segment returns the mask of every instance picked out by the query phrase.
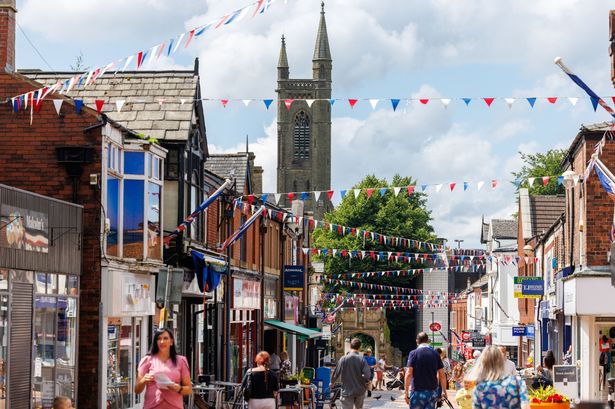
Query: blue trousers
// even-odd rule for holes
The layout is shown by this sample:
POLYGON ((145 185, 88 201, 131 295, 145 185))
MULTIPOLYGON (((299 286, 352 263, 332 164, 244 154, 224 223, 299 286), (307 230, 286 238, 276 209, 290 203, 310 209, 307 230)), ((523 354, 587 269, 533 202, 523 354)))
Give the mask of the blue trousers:
POLYGON ((409 409, 436 409, 436 405, 438 397, 440 396, 440 392, 437 390, 423 390, 421 391, 413 391, 410 393, 409 404, 409 409))

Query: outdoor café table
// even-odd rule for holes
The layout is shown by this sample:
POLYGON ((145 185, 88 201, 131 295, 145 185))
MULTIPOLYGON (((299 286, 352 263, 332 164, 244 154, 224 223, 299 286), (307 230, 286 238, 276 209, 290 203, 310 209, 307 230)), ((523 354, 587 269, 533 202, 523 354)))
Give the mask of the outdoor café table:
MULTIPOLYGON (((317 389, 316 385, 310 384, 306 385, 302 384, 300 384, 302 391, 306 390, 308 391, 307 400, 308 404, 311 409, 315 409, 316 399, 316 393, 317 389)), ((303 397, 305 397, 305 393, 302 393, 303 397)))
POLYGON ((233 390, 233 395, 231 399, 231 400, 235 401, 238 397, 238 394, 241 387, 241 383, 237 383, 222 381, 213 381, 209 384, 216 386, 227 388, 232 388, 233 390))
POLYGON ((299 405, 299 409, 303 409, 303 388, 298 386, 290 386, 292 387, 288 387, 279 389, 280 398, 282 396, 281 395, 285 393, 292 394, 297 394, 297 401, 299 405))
POLYGON ((193 393, 189 399, 189 409, 194 408, 194 394, 198 393, 202 398, 204 394, 214 392, 214 409, 222 409, 223 405, 223 393, 225 389, 224 387, 202 384, 197 384, 193 386, 193 393))

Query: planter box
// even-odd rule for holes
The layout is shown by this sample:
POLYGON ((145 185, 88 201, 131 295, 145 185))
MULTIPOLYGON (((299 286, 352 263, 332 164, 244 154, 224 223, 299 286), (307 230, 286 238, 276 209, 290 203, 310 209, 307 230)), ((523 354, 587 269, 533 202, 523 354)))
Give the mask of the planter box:
POLYGON ((540 403, 530 403, 530 408, 533 409, 569 409, 570 407, 570 402, 554 403, 546 402, 542 402, 540 403))

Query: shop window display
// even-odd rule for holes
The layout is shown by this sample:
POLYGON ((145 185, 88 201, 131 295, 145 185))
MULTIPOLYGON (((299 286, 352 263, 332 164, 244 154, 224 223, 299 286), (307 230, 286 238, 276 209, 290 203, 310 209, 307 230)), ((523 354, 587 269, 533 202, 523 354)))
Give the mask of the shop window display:
POLYGON ((137 366, 144 353, 142 346, 142 318, 123 317, 125 318, 109 318, 107 334, 107 407, 111 409, 118 408, 131 408, 141 402, 141 396, 133 393, 137 366))

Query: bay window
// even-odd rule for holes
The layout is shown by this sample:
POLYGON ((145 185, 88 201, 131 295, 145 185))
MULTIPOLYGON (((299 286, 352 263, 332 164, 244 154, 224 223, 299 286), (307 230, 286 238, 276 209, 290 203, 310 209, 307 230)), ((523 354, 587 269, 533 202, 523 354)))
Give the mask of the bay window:
POLYGON ((111 256, 131 258, 138 260, 149 259, 162 260, 161 224, 163 157, 163 150, 153 146, 138 144, 121 147, 111 141, 106 147, 107 165, 105 190, 106 198, 106 255, 111 256))

